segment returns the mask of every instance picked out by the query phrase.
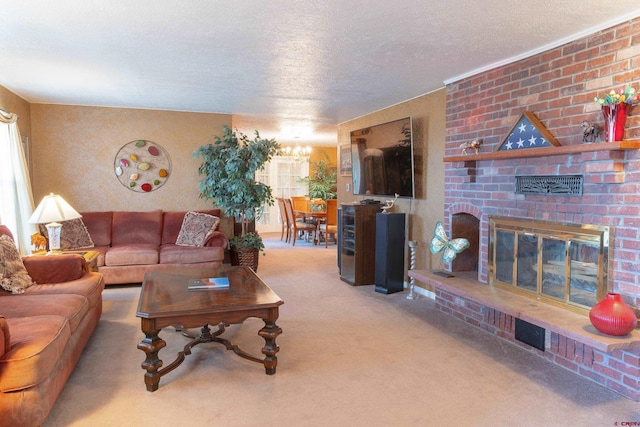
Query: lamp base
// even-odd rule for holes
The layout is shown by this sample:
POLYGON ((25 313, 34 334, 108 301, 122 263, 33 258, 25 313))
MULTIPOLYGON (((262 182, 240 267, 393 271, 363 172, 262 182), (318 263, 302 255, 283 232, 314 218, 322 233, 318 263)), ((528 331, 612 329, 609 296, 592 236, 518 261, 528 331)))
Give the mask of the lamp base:
POLYGON ((46 224, 49 241, 49 251, 46 255, 52 255, 61 254, 62 252, 60 248, 60 236, 61 232, 62 224, 57 222, 53 222, 46 224))

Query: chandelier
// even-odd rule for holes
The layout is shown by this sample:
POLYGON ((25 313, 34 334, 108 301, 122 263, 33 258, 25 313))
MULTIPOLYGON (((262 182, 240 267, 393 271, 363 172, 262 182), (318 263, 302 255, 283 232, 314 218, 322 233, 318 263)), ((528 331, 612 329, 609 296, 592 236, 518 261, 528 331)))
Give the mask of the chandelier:
POLYGON ((294 158, 297 161, 308 161, 312 150, 310 146, 303 147, 296 145, 295 147, 287 146, 282 148, 280 152, 280 156, 286 156, 294 158))

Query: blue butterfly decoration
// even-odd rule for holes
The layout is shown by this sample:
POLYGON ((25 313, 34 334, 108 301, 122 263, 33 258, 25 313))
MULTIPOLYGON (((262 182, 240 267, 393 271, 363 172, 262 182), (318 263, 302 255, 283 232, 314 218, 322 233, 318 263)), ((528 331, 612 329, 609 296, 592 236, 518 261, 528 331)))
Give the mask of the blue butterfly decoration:
POLYGON ((433 237, 430 244, 430 249, 433 254, 443 251, 442 260, 447 263, 449 263, 455 259, 457 255, 467 248, 469 247, 469 240, 462 238, 457 238, 449 240, 442 224, 439 220, 436 224, 433 237))

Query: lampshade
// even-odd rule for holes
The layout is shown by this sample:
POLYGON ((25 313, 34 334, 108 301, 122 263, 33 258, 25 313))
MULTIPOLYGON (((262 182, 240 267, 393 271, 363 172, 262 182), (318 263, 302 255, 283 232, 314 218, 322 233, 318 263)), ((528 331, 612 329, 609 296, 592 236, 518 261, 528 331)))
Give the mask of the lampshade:
POLYGON ((61 196, 50 193, 49 195, 44 197, 30 218, 28 223, 45 223, 67 221, 73 219, 81 218, 81 215, 64 200, 61 196))
POLYGON ((29 220, 30 223, 46 223, 49 240, 49 254, 56 254, 61 252, 60 247, 60 237, 62 225, 60 222, 81 218, 81 215, 66 202, 61 196, 50 193, 50 195, 45 196, 31 216, 29 220))

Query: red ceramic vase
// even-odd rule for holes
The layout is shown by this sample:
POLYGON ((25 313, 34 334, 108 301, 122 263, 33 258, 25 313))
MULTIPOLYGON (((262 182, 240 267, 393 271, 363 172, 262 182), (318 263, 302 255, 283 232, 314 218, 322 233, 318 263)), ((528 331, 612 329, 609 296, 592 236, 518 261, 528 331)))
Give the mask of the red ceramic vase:
POLYGON ((637 319, 634 312, 623 300, 619 294, 615 293, 608 293, 604 299, 592 307, 589 314, 590 321, 597 330, 605 334, 615 336, 623 336, 629 334, 637 325, 637 319))
POLYGON ((612 142, 623 140, 626 120, 628 111, 630 104, 626 103, 620 103, 609 106, 602 106, 602 111, 605 122, 605 126, 606 142, 612 142))

